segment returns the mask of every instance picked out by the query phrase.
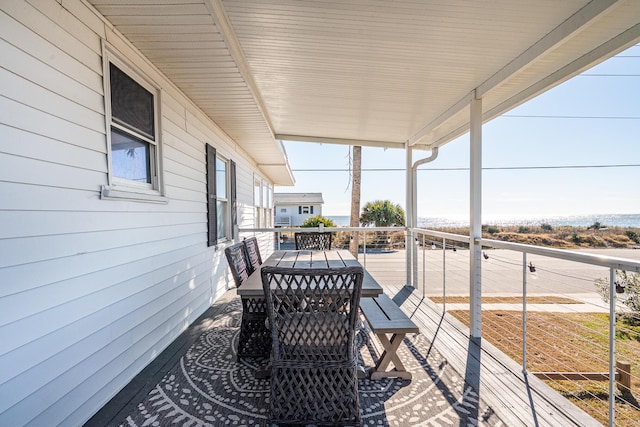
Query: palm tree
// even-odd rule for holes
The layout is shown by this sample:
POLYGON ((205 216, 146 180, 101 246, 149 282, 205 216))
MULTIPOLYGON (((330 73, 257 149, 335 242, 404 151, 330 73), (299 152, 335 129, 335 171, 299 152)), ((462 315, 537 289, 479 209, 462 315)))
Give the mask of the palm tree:
MULTIPOLYGON (((360 198, 361 180, 361 153, 362 147, 358 146, 353 146, 353 167, 352 190, 351 204, 350 227, 359 227, 360 198)), ((350 241, 349 250, 357 260, 358 256, 359 232, 354 232, 350 241)))
POLYGON ((377 200, 372 202, 367 202, 363 208, 360 217, 360 221, 364 226, 373 225, 377 227, 396 226, 405 226, 405 213, 402 207, 398 204, 394 204, 388 200, 377 200))

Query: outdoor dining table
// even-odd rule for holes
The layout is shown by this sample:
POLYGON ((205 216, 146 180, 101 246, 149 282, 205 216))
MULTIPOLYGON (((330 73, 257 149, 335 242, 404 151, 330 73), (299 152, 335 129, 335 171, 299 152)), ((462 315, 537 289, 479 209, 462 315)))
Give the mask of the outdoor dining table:
MULTIPOLYGON (((245 281, 237 290, 237 294, 243 298, 264 298, 264 292, 262 284, 261 268, 265 266, 272 266, 290 268, 335 268, 361 265, 357 259, 347 250, 324 250, 320 251, 300 250, 278 250, 271 254, 245 281)), ((382 286, 363 267, 364 273, 361 294, 361 298, 375 297, 383 294, 382 286)), ((270 374, 270 367, 266 366, 259 369, 256 373, 256 378, 267 378, 270 374)), ((363 379, 366 375, 365 367, 359 367, 358 377, 363 379)))
MULTIPOLYGON (((328 250, 320 251, 298 250, 279 250, 270 255, 261 266, 270 266, 294 268, 335 268, 351 266, 360 266, 359 261, 347 250, 328 250)), ((244 298, 264 298, 264 292, 262 285, 260 268, 255 270, 241 286, 237 288, 237 294, 244 298)), ((361 293, 361 297, 374 297, 384 293, 381 286, 365 268, 361 293)))

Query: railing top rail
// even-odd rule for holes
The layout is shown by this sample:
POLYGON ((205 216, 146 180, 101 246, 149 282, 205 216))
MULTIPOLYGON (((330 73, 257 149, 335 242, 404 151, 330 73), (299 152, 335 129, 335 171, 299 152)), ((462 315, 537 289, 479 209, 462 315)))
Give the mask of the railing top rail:
POLYGON ((506 249, 520 252, 579 262, 611 268, 629 271, 640 272, 640 261, 603 255, 592 254, 562 249, 552 248, 488 239, 477 239, 482 246, 487 247, 501 249, 506 249))
POLYGON ((470 242, 470 237, 463 235, 444 232, 420 228, 412 228, 411 231, 418 234, 424 234, 430 236, 445 238, 445 239, 468 243, 470 242))
POLYGON ((305 231, 314 232, 318 231, 331 232, 347 232, 358 231, 362 232, 377 231, 403 231, 407 229, 404 227, 326 227, 322 230, 318 227, 279 227, 275 228, 240 228, 238 232, 307 232, 305 231))
MULTIPOLYGON (((590 264, 627 271, 640 272, 640 261, 581 252, 563 249, 552 248, 516 243, 487 239, 476 239, 476 242, 487 248, 506 249, 524 253, 533 254, 554 258, 590 264)), ((408 229, 405 227, 324 227, 323 232, 348 232, 357 231, 361 232, 380 231, 402 231, 408 229)), ((467 236, 419 228, 410 228, 413 233, 443 238, 459 242, 470 243, 471 239, 467 236)), ((240 228, 239 232, 288 232, 311 231, 321 231, 319 227, 309 228, 292 227, 294 228, 277 227, 279 228, 240 228)))

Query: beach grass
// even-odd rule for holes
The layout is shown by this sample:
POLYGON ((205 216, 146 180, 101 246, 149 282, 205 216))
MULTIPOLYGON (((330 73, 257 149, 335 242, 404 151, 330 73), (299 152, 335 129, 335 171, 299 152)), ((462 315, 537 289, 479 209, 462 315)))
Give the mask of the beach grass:
MULTIPOLYGON (((566 313, 530 312, 527 317, 527 369, 531 371, 552 372, 608 372, 608 315, 599 313, 566 313)), ((626 392, 616 391, 616 426, 637 426, 640 418, 640 381, 637 376, 640 369, 640 326, 631 326, 618 319, 616 328, 627 333, 617 337, 617 354, 618 360, 630 362, 632 378, 631 390, 626 392)), ((489 341, 517 363, 522 363, 522 312, 497 310, 483 312, 483 338, 489 341)), ((608 382, 594 381, 554 381, 546 380, 547 384, 602 423, 606 425, 608 414, 608 382)), ((453 310, 448 312, 468 327, 469 323, 469 312, 465 310, 453 310)))
MULTIPOLYGON (((553 226, 546 224, 534 225, 522 225, 498 226, 487 224, 482 227, 483 238, 517 243, 564 249, 597 248, 625 248, 640 249, 640 228, 624 227, 611 227, 601 226, 597 227, 553 226)), ((469 236, 469 227, 445 227, 437 230, 455 234, 469 236)))

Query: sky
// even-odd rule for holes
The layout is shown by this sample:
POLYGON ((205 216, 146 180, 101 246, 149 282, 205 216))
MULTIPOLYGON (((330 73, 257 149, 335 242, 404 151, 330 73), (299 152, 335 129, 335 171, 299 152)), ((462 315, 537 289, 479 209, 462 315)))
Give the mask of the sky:
MULTIPOLYGON (((482 214, 484 218, 505 219, 564 215, 619 214, 640 214, 640 45, 636 45, 495 119, 483 125, 482 214)), ((321 192, 324 199, 323 216, 349 215, 351 194, 349 166, 350 146, 283 141, 296 182, 292 187, 275 187, 275 192, 321 192), (344 170, 326 172, 318 170, 319 166, 344 170)), ((468 133, 439 148, 438 159, 418 169, 418 217, 469 218, 469 137, 468 133)), ((389 200, 405 208, 405 150, 362 147, 362 164, 361 206, 372 200, 389 200)), ((412 161, 429 156, 427 152, 415 150, 412 161)))

